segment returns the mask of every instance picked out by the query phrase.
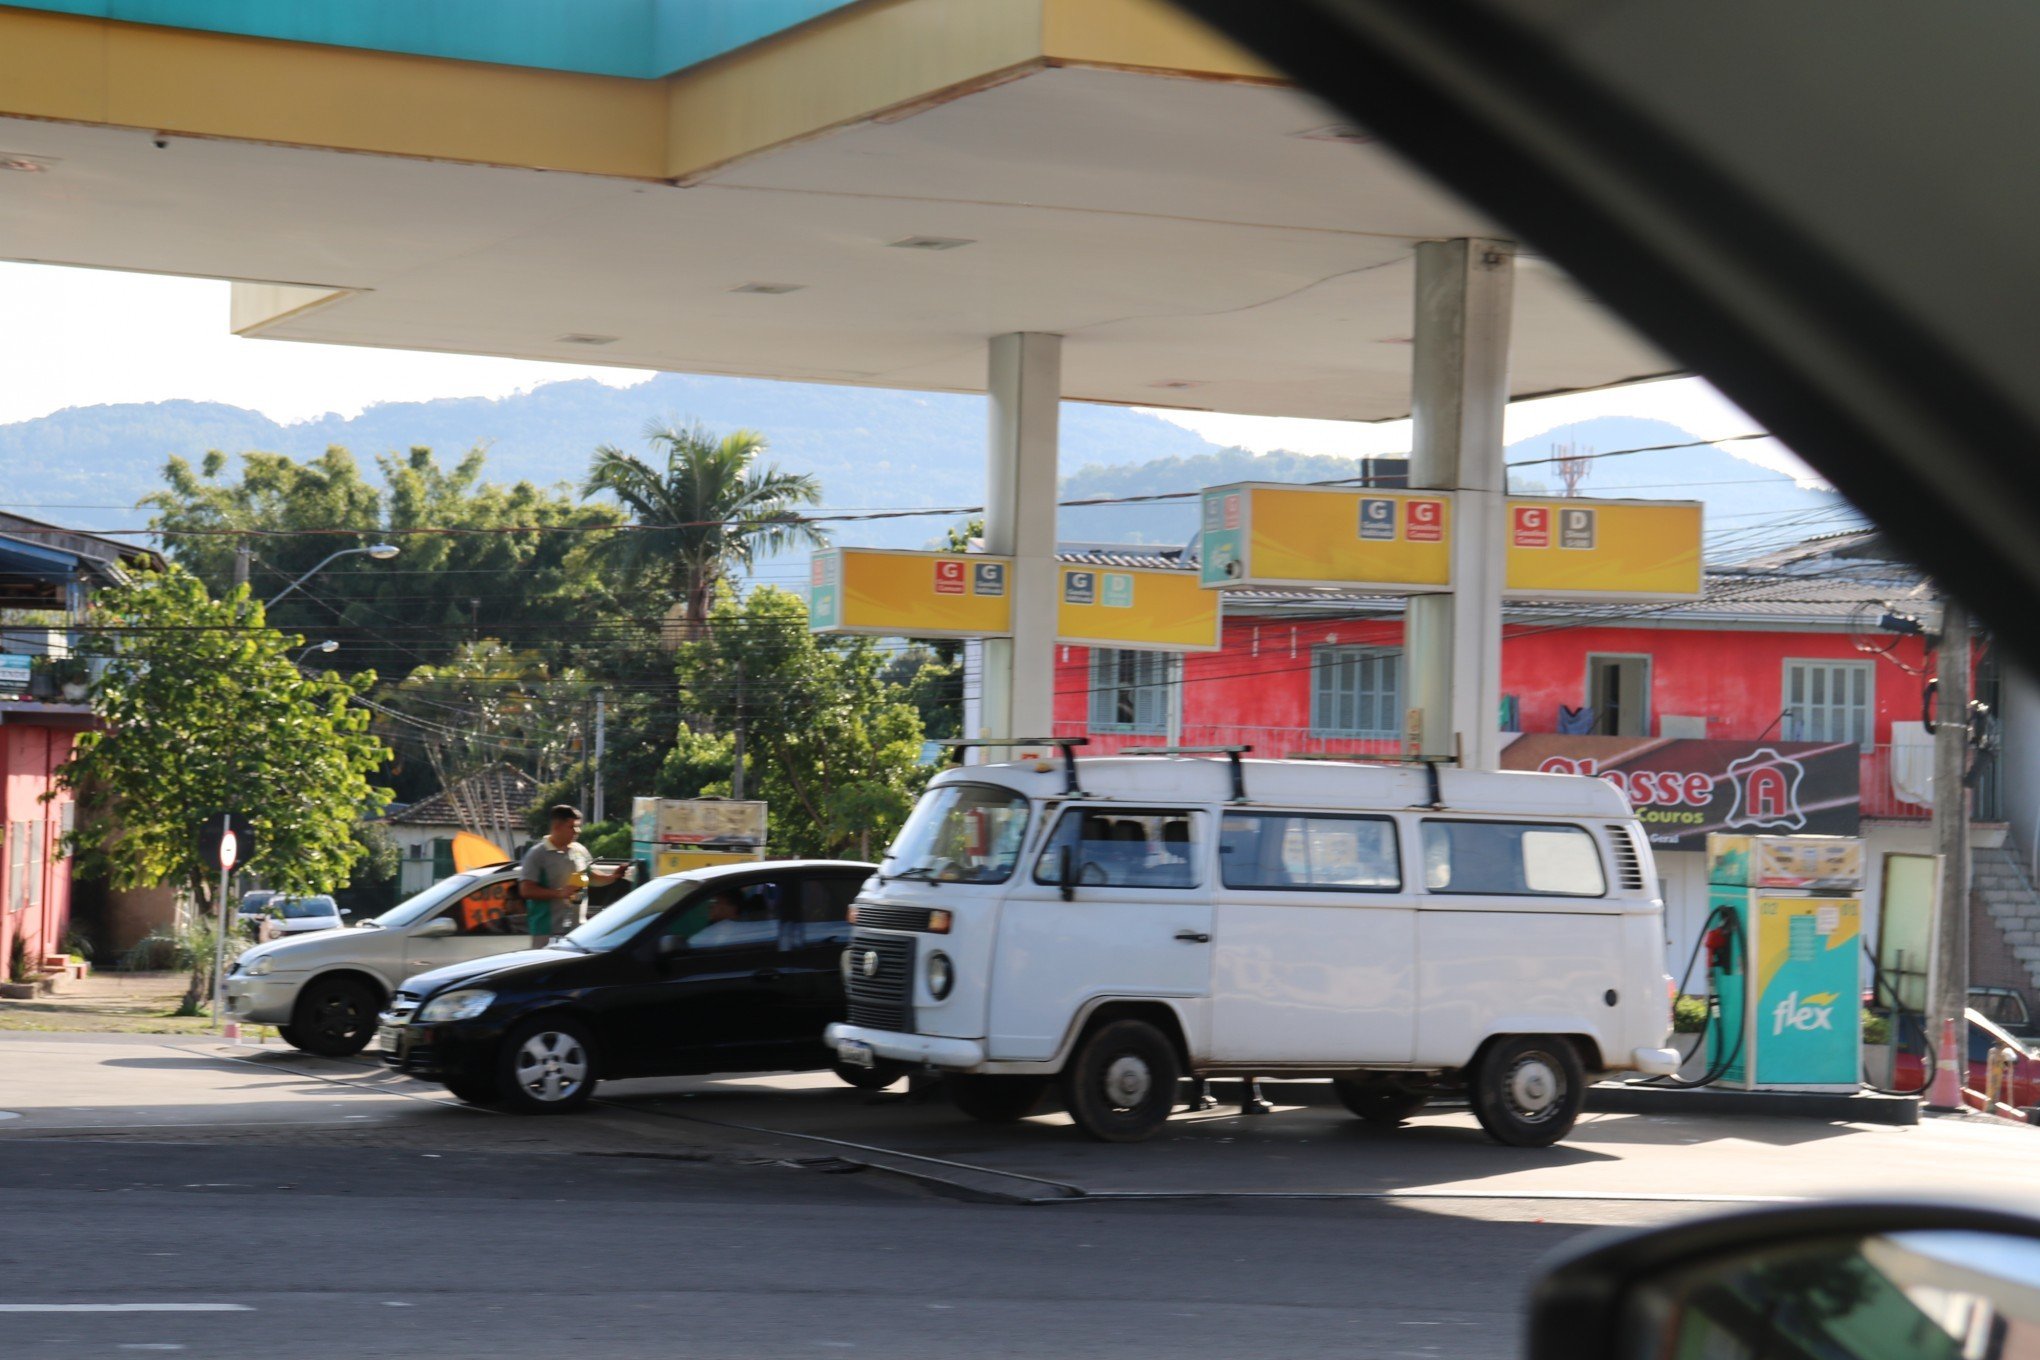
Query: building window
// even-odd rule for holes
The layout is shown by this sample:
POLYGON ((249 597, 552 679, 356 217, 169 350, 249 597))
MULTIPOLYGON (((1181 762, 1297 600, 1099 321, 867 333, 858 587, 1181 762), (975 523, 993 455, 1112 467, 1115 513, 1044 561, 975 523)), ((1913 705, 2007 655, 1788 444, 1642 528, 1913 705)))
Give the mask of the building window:
POLYGON ((1787 660, 1784 669, 1782 730, 1787 740, 1853 742, 1866 751, 1872 747, 1874 734, 1874 683, 1872 662, 1787 660))
POLYGON ((1313 650, 1312 735, 1323 736, 1394 739, 1402 735, 1401 650, 1392 648, 1321 646, 1313 650))
POLYGON ((1094 647, 1090 654, 1090 729, 1101 732, 1166 735, 1169 730, 1173 704, 1177 701, 1177 687, 1173 682, 1175 655, 1168 653, 1094 647))

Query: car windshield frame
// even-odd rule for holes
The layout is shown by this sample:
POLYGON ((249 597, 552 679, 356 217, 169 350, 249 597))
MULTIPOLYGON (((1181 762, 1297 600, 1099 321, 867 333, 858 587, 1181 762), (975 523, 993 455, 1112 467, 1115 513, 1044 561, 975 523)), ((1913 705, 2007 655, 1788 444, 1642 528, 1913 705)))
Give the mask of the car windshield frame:
POLYGON ((999 884, 1011 879, 1020 864, 1034 815, 1034 801, 1018 790, 993 782, 960 780, 931 788, 918 802, 887 852, 879 872, 886 881, 902 878, 940 883, 999 884), (988 810, 1020 813, 1016 823, 993 833, 1001 843, 983 863, 962 864, 957 857, 936 852, 942 844, 956 845, 969 814, 988 810))
POLYGON ((588 952, 608 952, 628 945, 639 936, 646 925, 655 922, 686 901, 704 885, 701 879, 654 878, 639 886, 564 936, 564 941, 588 952))
POLYGON ((402 928, 418 923, 432 911, 448 902, 456 899, 485 881, 485 875, 476 873, 460 873, 438 881, 363 924, 372 924, 385 928, 402 928))

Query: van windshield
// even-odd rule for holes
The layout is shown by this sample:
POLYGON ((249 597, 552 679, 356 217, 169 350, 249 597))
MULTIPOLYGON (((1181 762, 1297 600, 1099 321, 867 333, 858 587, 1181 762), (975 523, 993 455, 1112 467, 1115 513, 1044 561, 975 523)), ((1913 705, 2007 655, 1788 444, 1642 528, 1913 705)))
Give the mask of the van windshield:
POLYGON ((955 782, 929 791, 919 802, 886 857, 880 872, 887 878, 909 877, 939 882, 997 883, 1007 880, 1013 872, 1027 828, 1030 805, 1024 796, 997 786, 955 782))

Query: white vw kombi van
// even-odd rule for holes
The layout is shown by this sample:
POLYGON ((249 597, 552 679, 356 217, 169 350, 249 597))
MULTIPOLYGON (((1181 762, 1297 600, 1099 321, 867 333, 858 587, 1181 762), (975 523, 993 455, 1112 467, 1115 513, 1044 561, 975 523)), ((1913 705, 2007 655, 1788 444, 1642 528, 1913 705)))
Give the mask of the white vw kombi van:
POLYGON ((1590 1072, 1676 1070, 1656 879, 1648 843, 1620 790, 1597 778, 1412 766, 1167 756, 1074 759, 953 768, 937 776, 853 908, 854 932, 844 958, 849 1017, 827 1033, 845 1063, 937 1068, 964 1113, 991 1121, 1022 1118, 1056 1080, 1075 1123, 1097 1139, 1132 1142, 1151 1136, 1172 1111, 1181 1075, 1325 1075, 1359 1118, 1395 1124, 1439 1091, 1465 1090, 1484 1129, 1505 1144, 1549 1145, 1573 1126, 1590 1072))

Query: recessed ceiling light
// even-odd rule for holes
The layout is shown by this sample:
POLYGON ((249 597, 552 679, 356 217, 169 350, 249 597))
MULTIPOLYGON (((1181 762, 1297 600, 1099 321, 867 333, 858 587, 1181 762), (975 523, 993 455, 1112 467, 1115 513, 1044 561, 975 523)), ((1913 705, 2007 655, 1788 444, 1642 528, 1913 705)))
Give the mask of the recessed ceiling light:
POLYGON ((43 173, 53 168, 56 163, 55 159, 19 153, 0 152, 0 171, 10 171, 28 173, 43 173))
POLYGON ((750 294, 781 295, 804 289, 807 285, 787 283, 748 282, 728 290, 733 293, 750 294))
POLYGON ((911 236, 906 238, 888 243, 890 248, 929 251, 945 251, 977 243, 974 238, 956 238, 937 236, 911 236))
POLYGON ((583 333, 569 333, 557 337, 560 343, 588 346, 600 346, 614 343, 619 337, 611 335, 606 335, 583 333))
POLYGON ((1293 135, 1308 140, 1362 144, 1372 143, 1375 139, 1373 135, 1350 125, 1332 124, 1299 132, 1293 135))

